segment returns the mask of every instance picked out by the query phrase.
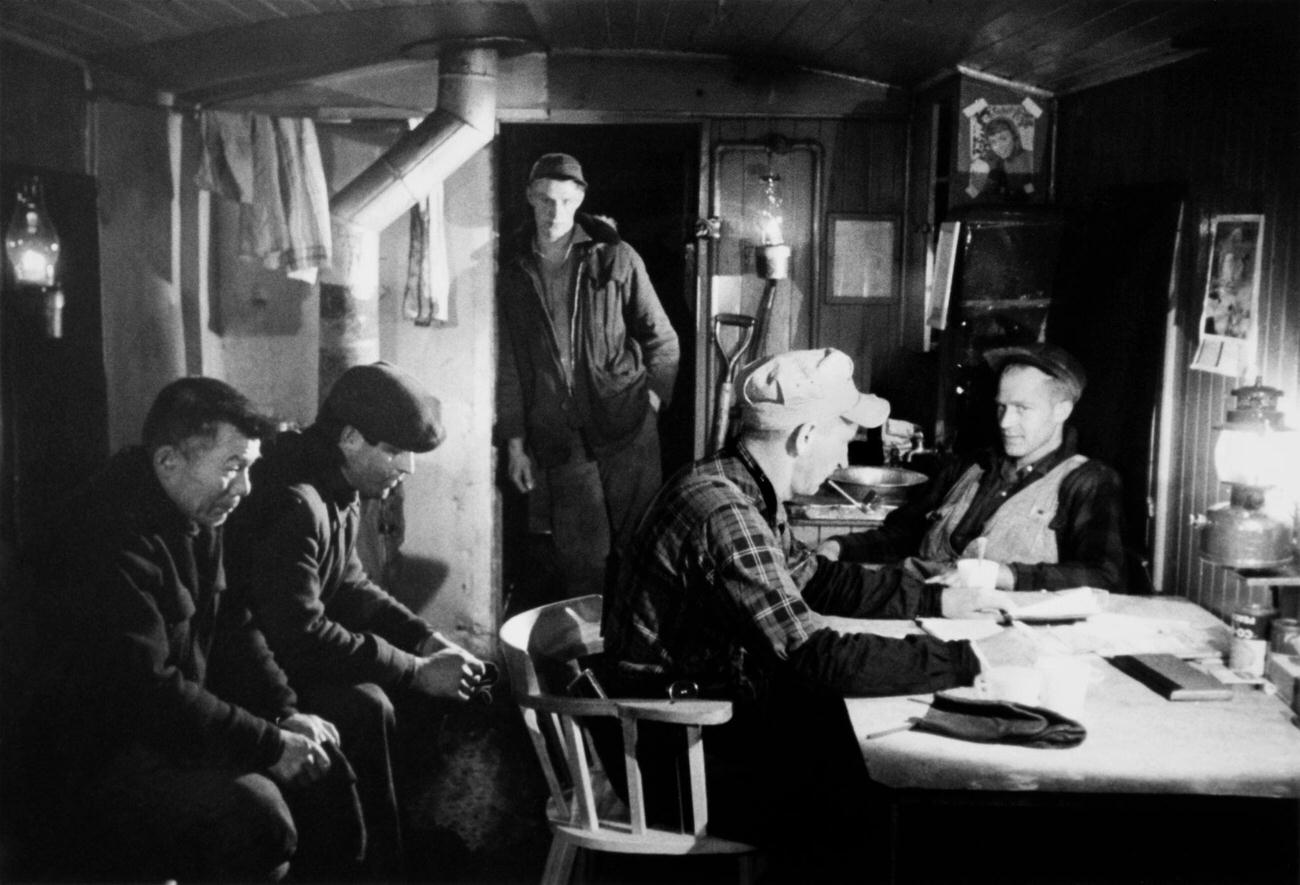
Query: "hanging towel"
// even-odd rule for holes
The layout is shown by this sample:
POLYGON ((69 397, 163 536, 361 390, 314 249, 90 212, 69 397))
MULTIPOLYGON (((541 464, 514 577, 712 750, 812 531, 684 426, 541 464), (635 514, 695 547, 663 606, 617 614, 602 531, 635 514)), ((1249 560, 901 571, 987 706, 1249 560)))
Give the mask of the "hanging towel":
POLYGON ((292 275, 313 271, 331 262, 331 235, 328 191, 313 122, 307 119, 276 118, 276 143, 280 166, 280 184, 287 230, 287 244, 280 263, 292 275))
POLYGON ((441 183, 436 183, 426 198, 411 209, 410 243, 408 254, 408 276, 403 298, 403 314, 418 326, 428 326, 435 322, 446 324, 450 321, 449 299, 450 287, 444 218, 444 191, 441 183))
POLYGON ((201 158, 194 180, 197 187, 217 193, 231 200, 242 203, 251 201, 254 182, 251 121, 250 114, 208 110, 200 115, 201 158))
POLYGON ((282 198, 282 190, 275 124, 270 117, 263 115, 252 115, 252 140, 254 183, 251 200, 243 204, 240 222, 240 255, 259 258, 266 267, 273 269, 280 267, 280 254, 288 245, 287 226, 282 198))
POLYGON ((319 268, 331 264, 332 250, 328 189, 313 121, 209 110, 200 115, 202 154, 195 184, 240 203, 239 255, 259 261, 269 269, 283 269, 292 277, 314 283, 319 268))

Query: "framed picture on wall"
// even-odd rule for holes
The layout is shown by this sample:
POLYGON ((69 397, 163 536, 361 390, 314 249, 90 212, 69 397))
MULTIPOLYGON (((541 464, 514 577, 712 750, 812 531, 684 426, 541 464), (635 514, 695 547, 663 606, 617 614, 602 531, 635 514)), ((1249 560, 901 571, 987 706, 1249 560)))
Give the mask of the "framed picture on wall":
POLYGON ((829 272, 825 300, 829 304, 891 301, 896 297, 900 248, 900 218, 895 215, 852 213, 829 213, 828 260, 829 272))

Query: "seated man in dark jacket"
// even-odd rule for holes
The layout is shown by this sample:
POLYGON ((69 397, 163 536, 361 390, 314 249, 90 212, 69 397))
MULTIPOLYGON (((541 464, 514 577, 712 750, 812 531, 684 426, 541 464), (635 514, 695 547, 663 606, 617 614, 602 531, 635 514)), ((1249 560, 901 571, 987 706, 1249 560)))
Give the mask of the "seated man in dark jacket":
POLYGON ((400 721, 408 738, 437 713, 419 698, 467 700, 486 668, 478 658, 443 638, 436 629, 368 578, 357 551, 361 498, 383 499, 414 467, 414 454, 432 451, 444 438, 438 402, 407 372, 385 362, 350 367, 331 388, 312 427, 279 434, 253 472, 254 492, 232 521, 228 533, 231 586, 249 599, 257 621, 305 707, 337 723, 357 776, 375 859, 389 862, 370 870, 376 876, 401 875, 402 845, 397 783, 403 757, 394 741, 400 721))
MULTIPOLYGON (((1005 593, 925 586, 918 581, 873 593, 863 567, 816 558, 788 532, 784 504, 795 494, 814 494, 831 471, 847 461, 847 445, 859 426, 879 426, 888 415, 888 403, 855 389, 852 361, 841 351, 828 349, 784 353, 747 368, 736 385, 744 419, 735 445, 681 470, 658 494, 635 535, 604 603, 605 659, 598 675, 610 696, 663 698, 671 685, 692 685, 702 696, 734 701, 734 719, 705 733, 710 832, 780 848, 798 845, 794 868, 784 871, 803 881, 844 877, 848 851, 869 836, 863 825, 869 780, 842 699, 845 694, 917 694, 971 683, 983 659, 993 663, 1033 662, 1037 651, 1018 631, 1005 630, 979 643, 945 642, 921 635, 901 639, 835 632, 816 613, 881 618, 968 614, 983 607, 1006 607, 1005 593)), ((641 741, 647 767, 654 771, 654 737, 641 741)))
POLYGON ((5 780, 6 794, 18 789, 30 804, 23 810, 32 838, 46 843, 59 875, 132 881, 166 878, 245 881, 279 879, 293 861, 295 874, 348 876, 364 842, 350 781, 336 792, 328 783, 348 768, 337 754, 338 733, 327 720, 295 710, 295 697, 246 610, 227 597, 222 557, 222 525, 249 490, 248 473, 272 424, 236 391, 218 380, 197 377, 178 380, 161 390, 144 423, 143 446, 126 448, 58 510, 59 516, 23 555, 40 642, 27 671, 33 684, 17 747, 5 748, 17 776, 5 780), (315 810, 341 828, 324 838, 329 857, 294 854, 323 835, 299 824, 315 810))
POLYGON ((828 539, 817 550, 823 556, 861 562, 894 562, 909 556, 900 568, 879 569, 876 580, 894 583, 903 571, 946 584, 956 581, 955 559, 972 555, 983 544, 985 557, 1000 563, 997 588, 1018 591, 1055 590, 1083 586, 1122 592, 1127 588, 1120 479, 1111 467, 1077 453, 1073 429, 1065 425, 1086 383, 1085 371, 1073 356, 1055 345, 1037 344, 989 351, 988 361, 999 374, 997 405, 1002 448, 953 465, 940 472, 916 498, 888 514, 881 529, 828 539))

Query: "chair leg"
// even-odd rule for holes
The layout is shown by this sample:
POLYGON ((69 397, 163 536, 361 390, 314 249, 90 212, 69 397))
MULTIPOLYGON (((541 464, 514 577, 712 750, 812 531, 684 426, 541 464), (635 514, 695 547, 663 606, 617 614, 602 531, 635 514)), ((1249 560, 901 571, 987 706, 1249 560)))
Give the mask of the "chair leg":
POLYGON ((738 879, 739 885, 754 885, 761 877, 763 864, 761 855, 756 851, 737 855, 738 865, 738 879))
POLYGON ((569 885, 578 849, 578 846, 557 834, 553 838, 549 851, 542 877, 542 885, 569 885))

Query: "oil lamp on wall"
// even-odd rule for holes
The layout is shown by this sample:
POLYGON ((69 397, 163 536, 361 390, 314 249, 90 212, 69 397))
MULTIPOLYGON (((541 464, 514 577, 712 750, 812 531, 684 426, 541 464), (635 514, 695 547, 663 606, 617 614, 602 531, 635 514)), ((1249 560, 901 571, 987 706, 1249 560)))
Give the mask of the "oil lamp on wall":
POLYGON ((52 338, 62 338, 62 312, 65 301, 58 275, 58 267, 61 254, 58 234, 44 205, 42 184, 37 176, 29 176, 19 187, 16 195, 14 212, 5 233, 6 255, 11 265, 18 298, 39 298, 44 314, 45 335, 52 338))
POLYGON ((764 183, 764 198, 758 214, 758 230, 759 242, 755 254, 756 271, 758 276, 766 280, 784 279, 788 277, 791 250, 789 245, 784 243, 782 225, 781 203, 776 184, 782 179, 771 165, 770 156, 766 171, 761 177, 764 183))
POLYGON ((1292 561, 1294 553, 1294 516, 1290 524, 1267 511, 1266 494, 1272 489, 1294 492, 1287 487, 1296 470, 1297 434, 1285 427, 1282 413, 1276 407, 1282 391, 1263 385, 1261 377, 1252 384, 1231 391, 1238 401, 1219 428, 1214 454, 1215 471, 1220 482, 1230 486, 1230 500, 1216 504, 1195 520, 1201 531, 1201 558, 1211 563, 1234 568, 1259 569, 1280 567, 1292 561))

